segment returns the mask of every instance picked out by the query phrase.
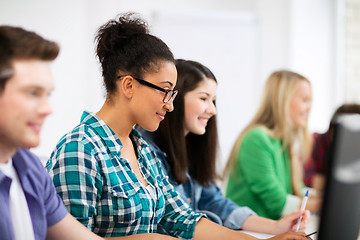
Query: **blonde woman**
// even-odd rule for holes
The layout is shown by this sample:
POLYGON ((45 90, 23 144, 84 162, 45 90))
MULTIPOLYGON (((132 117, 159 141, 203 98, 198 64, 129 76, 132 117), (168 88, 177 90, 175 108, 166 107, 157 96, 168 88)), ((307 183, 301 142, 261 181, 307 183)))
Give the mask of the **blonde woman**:
MULTIPOLYGON (((226 192, 226 196, 238 204, 248 206, 261 216, 273 219, 277 219, 286 214, 299 208, 303 194, 302 170, 300 159, 306 159, 311 149, 311 137, 308 131, 307 124, 312 98, 311 85, 308 79, 294 72, 283 70, 272 73, 267 80, 261 104, 255 116, 250 123, 239 136, 234 145, 227 164, 229 176, 226 192)), ((311 196, 307 204, 307 209, 311 211, 318 211, 322 202, 319 197, 311 196)))

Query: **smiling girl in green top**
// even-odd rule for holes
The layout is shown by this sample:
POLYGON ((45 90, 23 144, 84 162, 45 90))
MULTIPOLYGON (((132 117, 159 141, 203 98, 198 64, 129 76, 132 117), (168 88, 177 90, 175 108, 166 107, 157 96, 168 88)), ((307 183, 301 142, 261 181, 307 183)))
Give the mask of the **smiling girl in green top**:
MULTIPOLYGON (((311 146, 311 139, 307 128, 308 116, 311 106, 312 94, 309 80, 297 73, 283 70, 274 72, 270 75, 266 83, 261 104, 254 118, 239 136, 234 145, 226 169, 230 170, 226 196, 238 204, 248 206, 261 216, 274 219, 278 219, 285 214, 298 209, 301 202, 303 184, 302 179, 302 169, 300 160, 308 156, 311 146)), ((307 209, 311 211, 318 211, 321 204, 320 198, 313 195, 309 198, 307 209)))

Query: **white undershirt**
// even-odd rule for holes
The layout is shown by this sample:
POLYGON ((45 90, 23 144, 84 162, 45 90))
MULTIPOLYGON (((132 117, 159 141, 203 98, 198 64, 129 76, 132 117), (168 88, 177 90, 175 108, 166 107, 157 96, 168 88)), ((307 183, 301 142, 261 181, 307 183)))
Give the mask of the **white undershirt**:
POLYGON ((151 185, 149 184, 146 188, 148 191, 151 197, 155 200, 156 198, 155 188, 151 185))
POLYGON ((7 176, 12 179, 10 190, 10 201, 9 201, 12 220, 15 238, 17 240, 34 240, 34 234, 30 215, 26 199, 20 182, 16 171, 12 163, 12 158, 6 163, 0 163, 0 170, 7 176))

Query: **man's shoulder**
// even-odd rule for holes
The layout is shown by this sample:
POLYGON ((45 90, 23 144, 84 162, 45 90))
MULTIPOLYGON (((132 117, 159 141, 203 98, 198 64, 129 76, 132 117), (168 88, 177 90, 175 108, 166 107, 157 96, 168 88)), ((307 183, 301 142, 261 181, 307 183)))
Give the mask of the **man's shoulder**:
POLYGON ((27 149, 19 148, 13 158, 14 165, 19 176, 23 183, 24 179, 26 179, 31 180, 24 183, 26 183, 26 187, 31 188, 41 186, 46 182, 46 177, 47 177, 45 169, 39 158, 33 153, 29 150, 27 149))
POLYGON ((43 167, 39 158, 33 153, 28 149, 20 148, 18 148, 16 153, 13 157, 13 160, 16 161, 22 161, 26 163, 26 167, 30 167, 31 168, 35 167, 36 168, 43 167))

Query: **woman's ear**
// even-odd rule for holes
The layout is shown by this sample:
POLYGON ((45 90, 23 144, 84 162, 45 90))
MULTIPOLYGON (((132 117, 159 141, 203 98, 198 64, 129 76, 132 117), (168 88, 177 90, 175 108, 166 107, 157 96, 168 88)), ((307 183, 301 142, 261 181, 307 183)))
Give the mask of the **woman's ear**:
POLYGON ((118 87, 121 92, 123 92, 125 97, 129 99, 131 99, 133 95, 134 85, 134 81, 133 77, 129 76, 124 76, 118 83, 118 87))

